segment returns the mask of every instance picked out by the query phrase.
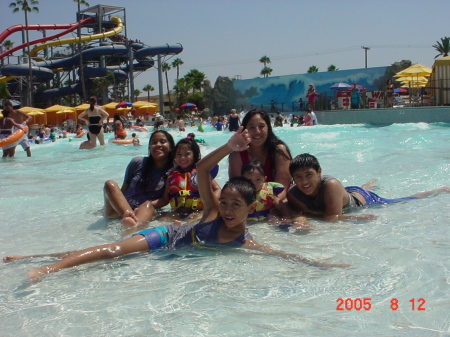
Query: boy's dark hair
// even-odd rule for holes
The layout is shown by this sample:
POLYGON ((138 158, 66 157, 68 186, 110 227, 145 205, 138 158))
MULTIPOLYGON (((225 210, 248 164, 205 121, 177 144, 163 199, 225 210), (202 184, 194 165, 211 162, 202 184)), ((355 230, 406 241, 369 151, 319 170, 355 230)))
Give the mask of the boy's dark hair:
POLYGON ((11 106, 12 108, 13 105, 11 101, 8 100, 4 102, 4 107, 9 106, 11 106))
POLYGON ((266 176, 265 169, 261 162, 255 159, 254 159, 247 162, 242 166, 241 171, 241 175, 243 175, 246 173, 250 173, 256 170, 257 171, 263 175, 261 176, 266 176))
POLYGON ((224 190, 228 188, 232 190, 236 190, 242 197, 245 201, 247 205, 249 205, 255 201, 256 201, 256 189, 254 184, 248 179, 244 177, 235 177, 228 180, 228 182, 223 186, 222 190, 224 190))
POLYGON ((297 156, 293 158, 289 166, 289 171, 291 175, 292 176, 294 172, 298 169, 303 168, 312 168, 316 171, 318 172, 321 168, 319 162, 316 157, 308 153, 304 153, 304 154, 297 155, 297 156))
POLYGON ((179 141, 178 142, 175 147, 173 152, 175 158, 175 155, 178 149, 179 148, 183 145, 187 145, 188 147, 192 149, 193 153, 194 161, 194 166, 201 158, 201 152, 198 144, 195 140, 195 139, 190 137, 188 138, 184 138, 179 141))

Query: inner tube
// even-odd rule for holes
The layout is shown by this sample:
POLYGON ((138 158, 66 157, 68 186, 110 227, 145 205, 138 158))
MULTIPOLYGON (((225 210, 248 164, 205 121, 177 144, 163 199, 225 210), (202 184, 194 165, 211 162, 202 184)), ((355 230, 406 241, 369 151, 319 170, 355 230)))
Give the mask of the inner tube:
POLYGON ((20 129, 15 130, 12 134, 4 138, 0 139, 0 150, 6 150, 13 147, 17 146, 22 140, 23 138, 27 137, 28 131, 28 127, 24 125, 22 126, 24 130, 20 129))
POLYGON ((131 126, 130 128, 136 131, 142 132, 145 131, 143 132, 148 132, 148 129, 144 127, 140 126, 131 126))
POLYGON ((111 138, 107 141, 110 143, 121 145, 123 145, 132 144, 133 140, 131 138, 121 139, 117 139, 111 138))
POLYGON ((83 131, 79 134, 74 137, 75 138, 82 138, 86 133, 85 129, 84 131, 83 131))

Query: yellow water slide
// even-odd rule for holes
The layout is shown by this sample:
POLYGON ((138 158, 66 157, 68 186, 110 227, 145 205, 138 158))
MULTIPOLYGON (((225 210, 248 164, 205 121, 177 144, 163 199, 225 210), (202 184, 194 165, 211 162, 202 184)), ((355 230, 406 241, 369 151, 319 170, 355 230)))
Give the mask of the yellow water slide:
MULTIPOLYGON (((78 37, 46 42, 32 49, 30 52, 31 57, 36 57, 38 52, 48 46, 59 46, 67 44, 71 44, 78 43, 78 41, 85 42, 107 38, 119 34, 123 29, 124 25, 120 17, 114 16, 110 18, 112 22, 116 23, 117 27, 112 30, 102 33, 94 34, 92 35, 82 36, 80 40, 78 37)), ((8 77, 4 76, 0 78, 0 83, 8 81, 14 78, 12 77, 8 77)))
POLYGON ((79 39, 78 37, 46 42, 34 48, 30 52, 30 57, 36 57, 39 51, 40 51, 48 46, 59 46, 67 44, 72 44, 80 42, 87 42, 95 40, 98 40, 110 37, 119 34, 123 29, 123 23, 121 18, 114 16, 110 18, 112 22, 116 23, 117 27, 112 30, 102 33, 95 34, 91 35, 83 36, 79 39))

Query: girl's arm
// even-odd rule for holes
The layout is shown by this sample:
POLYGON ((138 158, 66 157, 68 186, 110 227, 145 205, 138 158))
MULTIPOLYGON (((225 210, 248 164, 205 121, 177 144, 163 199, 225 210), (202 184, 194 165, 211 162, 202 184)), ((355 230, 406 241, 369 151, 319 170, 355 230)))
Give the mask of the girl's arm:
POLYGON ((338 267, 345 268, 351 266, 348 264, 331 264, 315 261, 301 256, 296 254, 289 253, 279 250, 272 249, 268 246, 262 245, 251 239, 247 239, 244 244, 243 248, 260 251, 267 254, 279 256, 283 258, 302 262, 312 266, 316 266, 324 269, 332 267, 338 267))
POLYGON ((10 119, 11 123, 16 127, 22 130, 24 130, 24 127, 21 125, 17 123, 11 118, 10 119))
POLYGON ((166 178, 166 182, 164 192, 162 197, 158 199, 151 201, 152 206, 155 208, 161 208, 165 206, 169 203, 169 190, 170 188, 168 178, 166 178))
POLYGON ((109 115, 105 110, 101 109, 100 108, 100 113, 104 120, 108 121, 109 115))
POLYGON ((288 153, 285 146, 281 144, 277 146, 278 150, 283 152, 285 154, 283 155, 279 153, 276 155, 275 166, 276 164, 275 171, 274 182, 281 183, 285 188, 283 192, 278 195, 280 200, 284 200, 292 180, 289 170, 290 161, 288 153))
POLYGON ((85 111, 81 113, 78 117, 78 120, 81 120, 85 122, 85 124, 87 124, 88 126, 89 122, 88 120, 83 117, 87 115, 86 109, 85 111))
POLYGON ((204 222, 212 220, 216 218, 218 213, 218 204, 219 198, 214 194, 213 189, 212 179, 209 172, 225 157, 234 151, 242 151, 247 149, 250 141, 250 138, 247 130, 243 130, 243 127, 240 127, 225 144, 216 149, 203 158, 197 163, 198 185, 199 192, 204 206, 203 215, 201 222, 204 222))

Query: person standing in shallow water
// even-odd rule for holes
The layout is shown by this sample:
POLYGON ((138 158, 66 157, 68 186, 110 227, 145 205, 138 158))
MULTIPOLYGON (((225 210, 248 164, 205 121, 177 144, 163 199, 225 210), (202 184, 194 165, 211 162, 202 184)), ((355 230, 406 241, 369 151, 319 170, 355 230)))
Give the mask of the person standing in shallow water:
MULTIPOLYGON (((13 109, 13 105, 12 105, 11 101, 6 101, 4 104, 4 109, 9 111, 10 113, 9 117, 13 119, 15 123, 23 125, 26 125, 33 118, 21 110, 19 109, 13 109)), ((24 150, 27 154, 27 157, 31 157, 31 151, 30 144, 28 140, 28 137, 24 137, 20 143, 20 144, 24 150)), ((14 147, 14 151, 15 153, 15 149, 14 147)))
POLYGON ((239 127, 241 123, 239 115, 234 108, 233 110, 232 108, 231 112, 228 117, 228 127, 229 131, 231 131, 236 132, 239 127))
POLYGON ((89 141, 92 148, 96 147, 97 138, 99 139, 100 145, 105 146, 103 126, 103 120, 108 119, 110 115, 100 107, 96 105, 97 101, 96 96, 90 96, 89 101, 90 107, 83 112, 79 115, 78 119, 84 121, 88 125, 89 133, 89 141), (87 115, 88 119, 85 118, 87 115))

